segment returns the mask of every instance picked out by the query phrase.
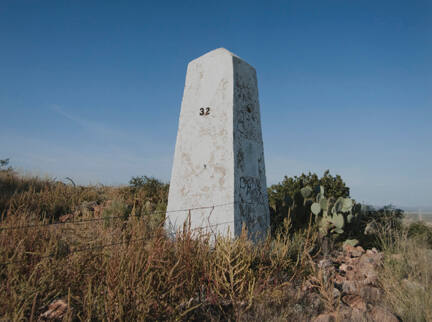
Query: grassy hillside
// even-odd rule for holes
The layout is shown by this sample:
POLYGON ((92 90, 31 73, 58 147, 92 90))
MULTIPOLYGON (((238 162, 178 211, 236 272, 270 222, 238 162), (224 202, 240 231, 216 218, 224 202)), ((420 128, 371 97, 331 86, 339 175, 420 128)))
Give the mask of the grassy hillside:
POLYGON ((22 178, 11 171, 0 171, 0 315, 2 320, 245 320, 342 320, 368 320, 398 317, 407 321, 432 321, 432 231, 425 225, 410 226, 397 231, 380 230, 376 249, 365 251, 360 247, 343 247, 336 243, 326 243, 325 248, 318 228, 311 223, 304 228, 292 232, 290 218, 286 218, 278 232, 257 244, 250 243, 245 234, 236 240, 218 237, 213 244, 209 235, 200 235, 199 231, 187 231, 172 240, 166 237, 161 226, 166 205, 168 186, 150 178, 135 178, 128 187, 83 187, 35 178, 22 178))

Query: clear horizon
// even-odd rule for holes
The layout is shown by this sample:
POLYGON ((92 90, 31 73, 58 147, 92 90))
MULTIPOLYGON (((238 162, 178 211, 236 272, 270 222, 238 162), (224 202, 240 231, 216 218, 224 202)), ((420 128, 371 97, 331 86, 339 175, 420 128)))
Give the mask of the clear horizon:
POLYGON ((268 186, 281 181, 283 177, 312 172, 322 175, 325 170, 341 175, 357 201, 375 205, 393 204, 399 207, 432 209, 432 194, 429 189, 432 177, 432 3, 428 1, 364 1, 360 2, 328 1, 217 2, 169 1, 153 3, 134 1, 121 2, 49 1, 40 2, 7 0, 0 3, 0 34, 2 40, 0 54, 0 118, 0 159, 10 158, 12 166, 21 172, 58 178, 71 177, 79 183, 126 184, 132 176, 150 175, 167 182, 170 176, 187 63, 213 49, 224 47, 257 68, 267 178, 268 186))

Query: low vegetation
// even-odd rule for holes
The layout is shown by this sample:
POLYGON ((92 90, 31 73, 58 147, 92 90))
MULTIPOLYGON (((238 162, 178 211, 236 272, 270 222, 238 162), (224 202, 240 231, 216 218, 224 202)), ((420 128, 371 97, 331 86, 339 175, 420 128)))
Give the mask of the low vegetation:
POLYGON ((432 227, 422 222, 414 222, 404 229, 395 234, 387 231, 381 234, 383 250, 386 255, 382 268, 380 276, 380 284, 384 292, 387 303, 392 310, 404 321, 432 321, 432 227))
POLYGON ((432 258, 432 229, 426 224, 416 223, 406 226, 401 225, 402 211, 389 207, 381 209, 364 208, 350 224, 346 217, 355 212, 356 202, 349 198, 349 191, 342 179, 327 172, 321 178, 312 174, 289 178, 269 188, 272 228, 272 234, 257 244, 248 241, 246 232, 236 240, 220 237, 213 241, 210 236, 187 230, 173 239, 167 238, 162 228, 169 186, 149 177, 132 177, 129 186, 117 187, 95 186, 76 186, 72 181, 64 182, 21 177, 5 164, 0 169, 0 315, 2 320, 260 320, 310 320, 334 317, 339 320, 371 319, 375 314, 383 314, 390 318, 396 316, 407 321, 432 320, 432 258), (353 303, 354 292, 344 289, 351 281, 346 266, 362 265, 363 257, 376 263, 377 278, 367 282, 382 295, 379 300, 364 297, 353 303), (371 253, 347 244, 342 248, 347 239, 354 240, 366 248, 376 247, 371 253), (343 227, 332 221, 335 216, 343 217, 343 227), (324 230, 321 222, 326 215, 329 219, 324 230), (368 304, 364 308, 357 303, 361 300, 368 304))

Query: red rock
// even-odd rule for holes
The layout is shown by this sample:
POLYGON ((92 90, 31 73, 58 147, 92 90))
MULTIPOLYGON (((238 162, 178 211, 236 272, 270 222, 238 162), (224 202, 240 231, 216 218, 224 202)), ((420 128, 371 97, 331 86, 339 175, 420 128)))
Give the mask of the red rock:
POLYGON ((344 271, 344 272, 348 271, 348 265, 344 263, 340 265, 339 268, 340 271, 344 271))
POLYGON ((347 256, 354 257, 359 257, 363 254, 364 250, 364 249, 359 246, 355 247, 352 246, 348 244, 345 244, 343 247, 344 252, 347 256), (361 248, 358 248, 359 247, 361 248))
POLYGON ((68 221, 68 220, 73 218, 74 215, 72 214, 65 214, 67 215, 63 215, 59 217, 59 221, 63 223, 64 222, 68 221))
POLYGON ((365 253, 365 250, 360 246, 356 246, 355 248, 356 250, 362 252, 360 253, 365 253))
POLYGON ((347 280, 342 283, 342 289, 343 293, 348 294, 357 294, 358 290, 358 286, 356 282, 354 281, 347 281, 347 280))
POLYGON ((62 300, 56 300, 48 306, 48 310, 40 315, 40 319, 44 320, 48 319, 49 320, 53 320, 58 319, 56 320, 62 319, 68 308, 67 304, 62 300))
POLYGON ((355 247, 352 247, 354 246, 348 244, 344 244, 343 247, 343 251, 345 255, 349 255, 354 249, 355 251, 355 247))
POLYGON ((326 314, 321 314, 316 317, 311 321, 313 322, 333 322, 337 321, 337 315, 334 313, 324 313, 326 314))
POLYGON ((342 276, 341 275, 336 273, 334 276, 334 283, 337 285, 342 286, 342 285, 346 279, 342 276))
POLYGON ((381 296, 381 292, 378 288, 370 286, 364 286, 359 289, 359 294, 362 298, 368 302, 374 303, 380 300, 381 296))
POLYGON ((314 288, 314 287, 310 280, 307 280, 302 284, 301 289, 304 293, 305 292, 309 290, 314 288))
POLYGON ((346 271, 346 279, 349 280, 357 280, 357 274, 358 276, 357 272, 359 272, 355 269, 351 270, 346 271))
POLYGON ((382 254, 381 253, 378 253, 374 254, 367 254, 363 255, 360 259, 360 262, 367 262, 374 265, 380 265, 381 263, 382 258, 382 254))
POLYGON ((372 321, 387 322, 397 322, 399 321, 397 317, 393 314, 387 310, 383 308, 379 307, 373 307, 371 311, 369 315, 370 315, 372 321))
POLYGON ((349 319, 346 321, 355 322, 362 322, 367 321, 366 315, 365 312, 360 310, 356 308, 352 308, 351 315, 349 319))
POLYGON ((354 309, 354 308, 357 309, 362 312, 366 312, 367 309, 365 301, 359 296, 357 295, 346 295, 342 297, 342 301, 354 309))
POLYGON ((371 270, 370 270, 364 273, 363 274, 364 277, 363 284, 368 285, 376 285, 378 280, 378 275, 375 269, 371 270))
POLYGON ((323 259, 318 262, 318 267, 323 269, 326 268, 331 267, 332 265, 331 261, 328 259, 323 259))
POLYGON ((341 295, 340 291, 336 288, 333 288, 333 298, 335 299, 340 297, 341 295))

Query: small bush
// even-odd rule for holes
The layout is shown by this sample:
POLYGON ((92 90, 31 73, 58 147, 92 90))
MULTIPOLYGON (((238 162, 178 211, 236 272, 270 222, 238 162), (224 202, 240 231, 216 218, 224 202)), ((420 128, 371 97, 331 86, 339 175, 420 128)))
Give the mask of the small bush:
POLYGON ((15 173, 8 172, 6 173, 0 173, 0 213, 6 214, 15 210, 28 211, 38 215, 42 218, 46 218, 52 220, 58 219, 61 215, 72 212, 83 202, 90 201, 101 202, 106 191, 102 188, 94 187, 76 187, 52 180, 48 179, 42 179, 35 177, 29 178, 23 177, 15 173))
POLYGON ((113 221, 118 219, 118 217, 123 220, 127 220, 131 212, 131 210, 126 203, 121 200, 114 199, 114 200, 109 201, 108 205, 105 206, 103 210, 102 216, 105 220, 105 223, 108 225, 113 222, 113 221))
POLYGON ((301 189, 307 186, 315 188, 321 186, 323 187, 326 193, 326 197, 336 199, 340 197, 349 197, 349 189, 339 175, 332 176, 328 169, 320 179, 317 174, 307 173, 299 176, 289 177, 285 176, 284 180, 278 184, 273 185, 268 188, 268 192, 270 209, 270 218, 272 233, 275 234, 278 229, 283 226, 283 220, 289 216, 292 224, 292 230, 304 229, 309 224, 311 212, 310 209, 310 204, 306 205, 303 204, 303 198, 301 193, 301 189))
POLYGON ((4 172, 13 171, 12 167, 8 167, 10 159, 8 158, 6 159, 0 159, 0 172, 4 172))
POLYGON ((417 221, 419 222, 414 222, 409 225, 407 231, 409 239, 410 238, 418 240, 423 240, 431 249, 432 247, 432 226, 429 225, 421 221, 417 221))

